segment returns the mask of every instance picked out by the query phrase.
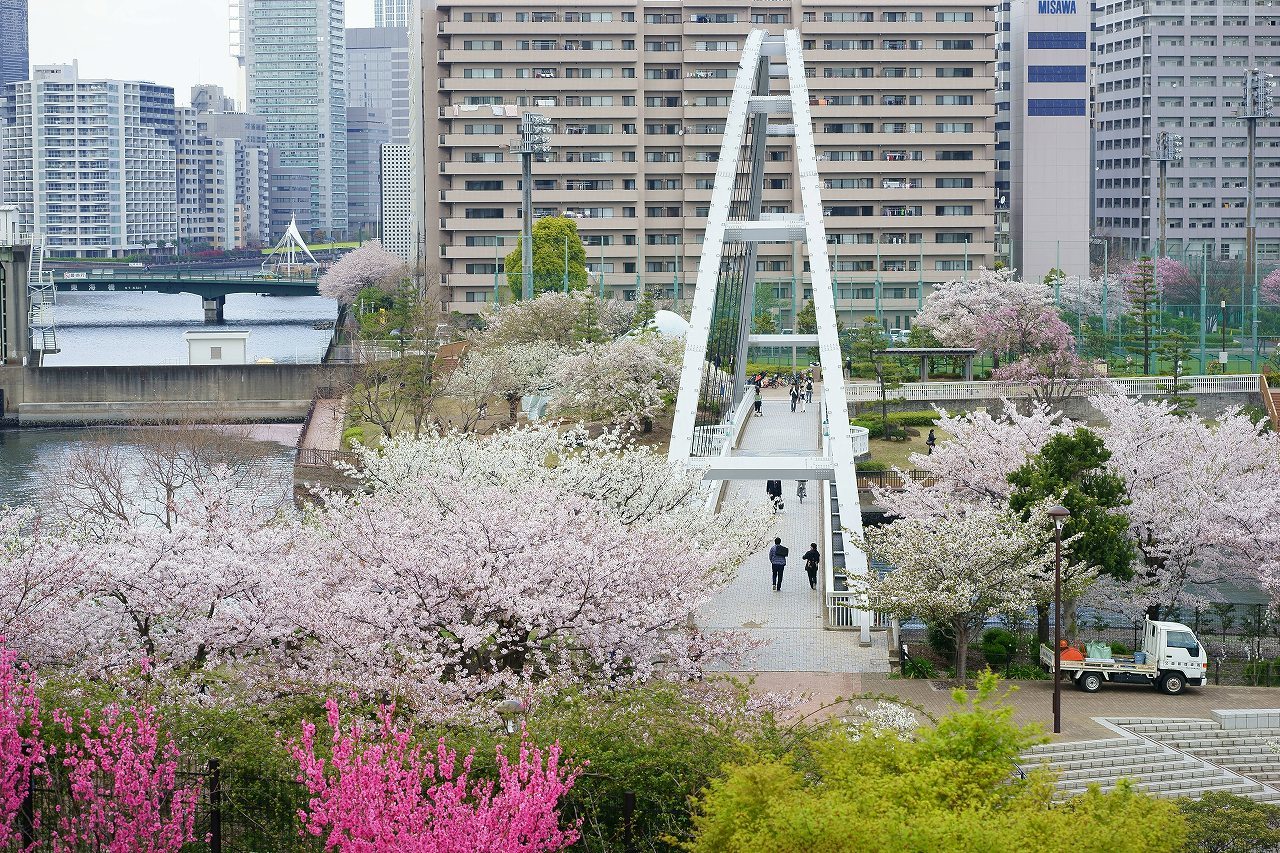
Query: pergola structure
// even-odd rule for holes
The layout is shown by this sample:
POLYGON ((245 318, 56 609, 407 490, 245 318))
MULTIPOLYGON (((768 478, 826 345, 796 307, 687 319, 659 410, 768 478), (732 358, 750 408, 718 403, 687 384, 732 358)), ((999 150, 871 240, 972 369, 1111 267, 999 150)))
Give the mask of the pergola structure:
POLYGON ((959 358, 963 359, 963 380, 968 381, 973 381, 973 360, 977 353, 977 349, 971 348, 945 347, 902 347, 875 351, 874 355, 907 356, 918 356, 920 360, 919 373, 919 381, 928 381, 929 375, 929 361, 930 357, 959 358))
MULTIPOLYGON (((856 545, 862 535, 854 457, 843 376, 810 105, 800 33, 790 29, 780 36, 754 29, 746 40, 727 117, 703 243, 677 401, 669 458, 703 468, 707 480, 816 479, 834 481, 833 507, 848 502, 837 523, 847 532, 844 571, 851 577, 867 574, 867 557, 856 545), (818 333, 786 336, 786 345, 816 347, 820 353, 825 420, 825 453, 757 456, 700 456, 715 445, 700 438, 724 430, 739 409, 747 387, 745 371, 749 346, 774 344, 777 336, 751 335, 758 243, 800 241, 807 251, 818 333), (766 143, 793 139, 797 182, 802 198, 802 213, 770 214, 763 212, 766 143)), ((869 613, 860 615, 868 643, 869 613)))

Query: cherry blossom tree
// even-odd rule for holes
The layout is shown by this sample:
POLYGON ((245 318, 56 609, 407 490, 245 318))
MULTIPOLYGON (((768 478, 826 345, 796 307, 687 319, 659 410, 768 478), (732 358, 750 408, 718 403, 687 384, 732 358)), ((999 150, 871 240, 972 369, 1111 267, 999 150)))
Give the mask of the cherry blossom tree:
POLYGON ((576 353, 560 360, 551 369, 548 377, 552 392, 551 408, 555 413, 634 430, 647 428, 668 403, 678 384, 682 345, 654 334, 636 334, 597 344, 586 344, 576 353))
POLYGON ((1183 262, 1167 257, 1158 257, 1153 268, 1148 258, 1145 265, 1142 260, 1134 261, 1123 267, 1117 277, 1123 283, 1136 281, 1144 275, 1154 275, 1154 282, 1159 293, 1169 301, 1192 303, 1199 303, 1199 280, 1183 262))
POLYGON ((20 810, 32 783, 33 775, 41 773, 45 752, 40 736, 39 701, 29 674, 17 664, 18 655, 0 635, 0 849, 8 850, 17 847, 21 842, 20 810))
POLYGON ((440 717, 462 714, 470 706, 565 683, 634 684, 664 673, 685 677, 700 673, 707 642, 687 625, 687 617, 722 583, 715 570, 729 558, 728 549, 708 550, 657 523, 624 524, 606 504, 554 492, 533 481, 498 488, 468 481, 458 469, 443 468, 401 489, 382 489, 354 497, 327 495, 314 532, 300 547, 310 547, 309 569, 319 574, 315 604, 308 608, 308 633, 316 638, 312 666, 331 682, 403 697, 418 714, 440 717))
POLYGON ((983 270, 966 281, 952 281, 941 284, 926 298, 915 323, 928 329, 946 346, 983 348, 985 342, 981 322, 1002 309, 1012 309, 1032 317, 1038 316, 1040 310, 1050 308, 1052 303, 1052 289, 1040 283, 1020 281, 1011 270, 983 270))
POLYGON ((1094 396, 1090 402, 1109 422, 1103 439, 1112 456, 1108 467, 1125 481, 1130 502, 1126 507, 1131 537, 1145 565, 1130 585, 1122 587, 1101 583, 1095 587, 1094 597, 1107 606, 1132 614, 1144 610, 1154 618, 1174 607, 1198 601, 1201 593, 1196 589, 1226 582, 1249 585, 1262 583, 1274 591, 1279 589, 1280 515, 1280 442, 1241 414, 1228 412, 1210 423, 1194 416, 1178 416, 1174 405, 1161 401, 1141 401, 1118 394, 1094 396))
POLYGON ((318 285, 320 295, 334 299, 345 306, 351 304, 363 288, 384 287, 400 280, 407 274, 407 263, 398 256, 384 249, 379 240, 371 240, 345 255, 325 272, 318 285))
POLYGON ((518 759, 512 764, 500 746, 497 750, 498 781, 472 781, 470 754, 460 760, 441 738, 433 757, 413 740, 413 731, 396 726, 393 706, 379 707, 377 731, 368 731, 358 722, 343 728, 336 702, 326 704, 328 724, 333 733, 329 750, 317 750, 316 726, 304 721, 301 739, 290 746, 300 768, 298 777, 313 797, 300 815, 308 834, 324 840, 325 849, 349 853, 539 853, 564 849, 577 842, 580 822, 562 829, 558 807, 581 771, 561 764, 558 743, 545 753, 522 738, 518 759))
POLYGON ((1280 306, 1280 268, 1279 266, 1263 279, 1260 285, 1259 295, 1261 303, 1270 306, 1280 306))
POLYGON ((1029 354, 1075 348, 1071 330, 1051 306, 1028 301, 1021 303, 1004 305, 978 317, 975 326, 974 344, 978 349, 986 350, 1015 359, 1029 354))
POLYGON ((558 344, 547 341, 530 341, 477 346, 469 349, 461 364, 450 373, 445 383, 444 392, 460 406, 462 421, 459 428, 468 432, 479 422, 481 410, 496 398, 507 403, 509 422, 515 423, 521 396, 546 390, 552 383, 549 374, 566 356, 565 350, 558 344))
POLYGON ((52 848, 55 853, 74 853, 85 849, 114 853, 177 853, 195 839, 194 824, 199 787, 180 784, 177 777, 179 752, 172 742, 161 736, 153 708, 146 706, 125 711, 109 705, 95 721, 88 711, 78 720, 59 708, 52 716, 70 738, 57 752, 57 762, 68 780, 71 802, 47 818, 52 825, 52 848))
POLYGON ((1013 488, 1007 479, 1055 435, 1073 431, 1078 425, 1043 404, 1032 406, 1027 414, 1020 413, 1015 406, 1005 402, 1000 415, 995 416, 986 411, 952 414, 940 409, 937 428, 951 437, 938 444, 931 455, 916 453, 910 457, 911 466, 928 474, 927 482, 904 476, 902 490, 876 489, 874 500, 892 514, 910 518, 931 519, 965 512, 971 509, 1002 509, 1006 507, 1013 488))
POLYGON ((1125 291, 1120 281, 1114 276, 1109 276, 1105 283, 1106 298, 1104 301, 1104 281, 1101 277, 1067 276, 1061 280, 1059 288, 1060 307, 1080 317, 1101 317, 1105 312, 1108 322, 1114 322, 1128 311, 1125 291))
POLYGON ((1073 340, 1067 339, 1048 349, 1024 355, 1012 363, 1000 367, 993 371, 992 379, 1018 383, 1027 387, 1034 402, 1041 405, 1056 406, 1077 393, 1085 380, 1093 374, 1092 365, 1077 354, 1073 340))
POLYGON ((632 310, 614 300, 599 300, 592 292, 576 291, 568 294, 553 292, 540 293, 535 299, 499 306, 485 318, 487 327, 478 336, 480 345, 520 343, 543 341, 570 348, 584 341, 584 327, 590 320, 606 337, 617 337, 629 330, 632 310))
POLYGON ((870 579, 865 583, 870 607, 902 618, 919 617, 928 623, 946 627, 955 638, 955 675, 958 680, 966 679, 966 661, 970 638, 991 617, 1024 612, 1035 602, 1038 581, 1052 564, 1052 552, 1043 547, 1043 533, 1047 520, 1041 507, 1025 523, 1012 513, 985 508, 927 519, 904 518, 882 527, 869 528, 865 535, 868 552, 896 569, 881 579, 870 579))

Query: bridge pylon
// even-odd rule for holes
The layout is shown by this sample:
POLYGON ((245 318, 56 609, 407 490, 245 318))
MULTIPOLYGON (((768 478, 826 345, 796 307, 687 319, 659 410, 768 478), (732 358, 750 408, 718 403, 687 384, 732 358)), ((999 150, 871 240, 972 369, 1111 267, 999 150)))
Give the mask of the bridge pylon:
MULTIPOLYGON (((833 508, 847 501, 844 513, 832 512, 842 530, 831 530, 832 540, 843 540, 844 572, 850 579, 866 576, 869 561, 859 545, 862 534, 853 447, 843 375, 810 106, 799 30, 788 30, 781 36, 754 29, 746 40, 730 104, 717 169, 698 272, 668 458, 705 469, 707 480, 764 480, 785 478, 827 480, 834 484, 833 508), (773 345, 775 336, 752 336, 757 244, 764 242, 802 242, 808 258, 817 323, 816 335, 785 335, 787 344, 819 349, 826 424, 824 450, 817 455, 774 456, 704 456, 717 445, 706 437, 725 434, 748 389, 745 372, 750 345, 773 345), (793 139, 797 184, 801 191, 801 214, 765 214, 763 208, 766 144, 788 138, 793 139)), ((856 618, 864 645, 870 643, 871 614, 859 609, 856 618)))

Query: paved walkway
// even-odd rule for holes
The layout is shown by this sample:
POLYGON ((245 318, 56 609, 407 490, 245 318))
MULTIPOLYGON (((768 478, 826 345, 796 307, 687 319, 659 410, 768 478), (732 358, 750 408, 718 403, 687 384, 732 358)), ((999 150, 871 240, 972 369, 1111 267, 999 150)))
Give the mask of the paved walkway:
POLYGON ((307 426, 300 445, 301 449, 312 449, 330 451, 341 450, 343 427, 345 419, 345 401, 341 399, 319 399, 316 403, 311 419, 307 426))
MULTIPOLYGON (((808 481, 809 496, 802 505, 796 498, 796 481, 783 481, 785 509, 777 515, 771 538, 778 536, 791 551, 780 592, 772 591, 767 548, 747 559, 735 579, 697 614, 697 624, 706 629, 738 629, 761 644, 736 669, 744 671, 839 673, 888 671, 885 633, 873 631, 873 646, 860 648, 855 631, 825 631, 822 626, 823 597, 820 590, 810 589, 801 556, 812 542, 824 548, 817 495, 824 481, 808 481)), ((792 412, 785 391, 765 390, 762 418, 751 418, 738 452, 746 456, 818 455, 819 449, 819 389, 815 388, 815 402, 808 405, 808 412, 792 412)), ((762 481, 739 481, 730 485, 728 499, 747 501, 763 513, 770 513, 762 481)))

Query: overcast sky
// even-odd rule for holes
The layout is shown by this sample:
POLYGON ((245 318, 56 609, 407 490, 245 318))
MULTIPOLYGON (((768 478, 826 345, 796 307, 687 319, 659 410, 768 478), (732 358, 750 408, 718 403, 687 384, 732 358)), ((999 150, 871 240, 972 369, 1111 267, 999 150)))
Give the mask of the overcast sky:
MULTIPOLYGON (((32 65, 69 63, 77 59, 83 77, 144 80, 174 87, 178 104, 189 104, 189 88, 196 83, 218 83, 238 98, 239 88, 237 64, 229 53, 228 0, 32 0, 29 10, 30 50, 32 65)), ((347 25, 351 27, 373 26, 373 0, 347 0, 347 25)))

